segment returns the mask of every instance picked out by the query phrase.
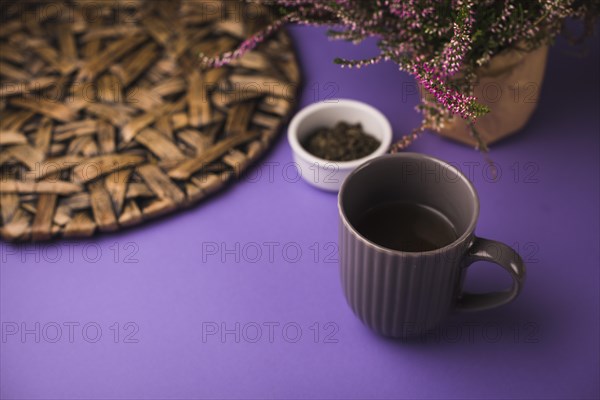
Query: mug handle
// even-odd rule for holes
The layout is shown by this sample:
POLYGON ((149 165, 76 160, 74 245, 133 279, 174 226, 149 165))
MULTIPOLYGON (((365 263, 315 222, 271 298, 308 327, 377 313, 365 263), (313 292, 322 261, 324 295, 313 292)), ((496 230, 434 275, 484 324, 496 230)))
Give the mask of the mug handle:
POLYGON ((503 268, 510 273, 513 281, 510 290, 500 292, 480 293, 476 293, 462 292, 455 308, 460 311, 479 311, 497 307, 509 303, 517 297, 522 288, 526 274, 524 262, 516 251, 503 243, 487 239, 475 237, 473 242, 464 260, 464 267, 465 269, 473 263, 477 261, 489 261, 495 263, 503 268))

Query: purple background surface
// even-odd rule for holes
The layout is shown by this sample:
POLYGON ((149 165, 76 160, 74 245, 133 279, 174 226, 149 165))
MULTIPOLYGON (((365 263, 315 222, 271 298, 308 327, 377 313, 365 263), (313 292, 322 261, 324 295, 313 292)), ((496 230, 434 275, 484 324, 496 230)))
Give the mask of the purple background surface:
MULTIPOLYGON (((428 133, 410 148, 456 163, 474 182, 482 202, 478 233, 518 248, 528 265, 528 280, 522 294, 514 303, 490 312, 452 315, 444 326, 421 341, 403 343, 375 336, 355 318, 343 299, 336 260, 337 224, 336 195, 316 190, 297 179, 289 147, 283 133, 271 152, 238 183, 203 205, 121 233, 75 242, 18 246, 1 243, 0 308, 4 336, 0 346, 0 395, 1 399, 74 398, 130 399, 139 398, 590 398, 599 398, 599 95, 599 40, 594 37, 581 47, 568 47, 562 40, 551 50, 540 105, 524 131, 494 147, 491 156, 502 174, 493 182, 480 153, 428 133), (34 332, 22 336, 23 327, 34 332)), ((418 100, 411 78, 389 63, 357 71, 343 70, 329 61, 335 56, 360 57, 374 54, 372 43, 361 47, 326 40, 319 28, 292 28, 305 76, 301 106, 335 97, 360 99, 377 107, 390 119, 397 137, 419 124, 419 115, 412 109, 418 100)), ((480 263, 472 267, 467 286, 484 290, 509 284, 502 270, 480 263)))

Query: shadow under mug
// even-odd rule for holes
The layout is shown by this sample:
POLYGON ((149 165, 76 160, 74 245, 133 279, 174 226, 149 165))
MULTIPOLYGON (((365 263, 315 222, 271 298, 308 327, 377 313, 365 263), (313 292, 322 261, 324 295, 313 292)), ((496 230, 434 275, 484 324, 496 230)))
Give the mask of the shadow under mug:
POLYGON ((400 153, 376 158, 361 165, 346 178, 339 192, 338 205, 340 220, 340 264, 342 285, 346 299, 355 314, 368 326, 382 335, 394 337, 418 336, 438 326, 452 310, 477 311, 496 307, 514 300, 521 290, 525 276, 525 266, 520 256, 511 248, 503 243, 476 237, 474 232, 479 212, 479 199, 471 182, 456 168, 438 159, 419 153, 400 153), (359 218, 369 209, 390 202, 398 202, 424 205, 434 208, 448 218, 456 230, 459 239, 446 246, 431 251, 407 252, 386 248, 365 238, 355 227, 359 218), (483 260, 496 263, 509 272, 512 278, 512 286, 508 291, 477 294, 464 292, 462 288, 467 267, 474 262, 483 260))

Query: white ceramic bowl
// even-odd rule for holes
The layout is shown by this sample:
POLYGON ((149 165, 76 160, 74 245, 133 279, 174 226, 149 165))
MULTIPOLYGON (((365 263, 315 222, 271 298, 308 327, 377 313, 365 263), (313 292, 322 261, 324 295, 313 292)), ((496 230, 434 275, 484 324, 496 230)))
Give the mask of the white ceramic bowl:
POLYGON ((382 113, 370 105, 356 100, 338 99, 315 103, 304 108, 295 115, 291 121, 288 130, 288 139, 293 152, 294 161, 299 169, 301 176, 310 184, 321 189, 331 191, 338 191, 347 175, 361 164, 368 160, 386 153, 390 146, 392 139, 392 131, 390 123, 382 113), (307 151, 301 143, 309 134, 322 127, 334 127, 340 120, 352 124, 361 123, 364 131, 378 139, 381 144, 374 152, 362 158, 350 161, 331 161, 318 158, 307 151))

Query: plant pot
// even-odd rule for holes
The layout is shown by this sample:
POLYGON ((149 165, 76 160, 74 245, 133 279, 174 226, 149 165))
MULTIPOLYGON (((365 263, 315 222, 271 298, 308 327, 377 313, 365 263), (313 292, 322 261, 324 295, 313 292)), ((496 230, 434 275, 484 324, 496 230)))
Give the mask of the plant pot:
MULTIPOLYGON (((478 82, 475 87, 474 93, 480 103, 486 105, 490 108, 490 112, 476 120, 475 126, 485 144, 491 144, 520 130, 527 122, 536 108, 543 79, 548 51, 547 45, 529 52, 514 50, 507 51, 494 56, 487 65, 478 70, 478 82)), ((443 136, 470 145, 476 145, 477 141, 472 136, 466 121, 458 116, 454 116, 437 132, 443 136)))

